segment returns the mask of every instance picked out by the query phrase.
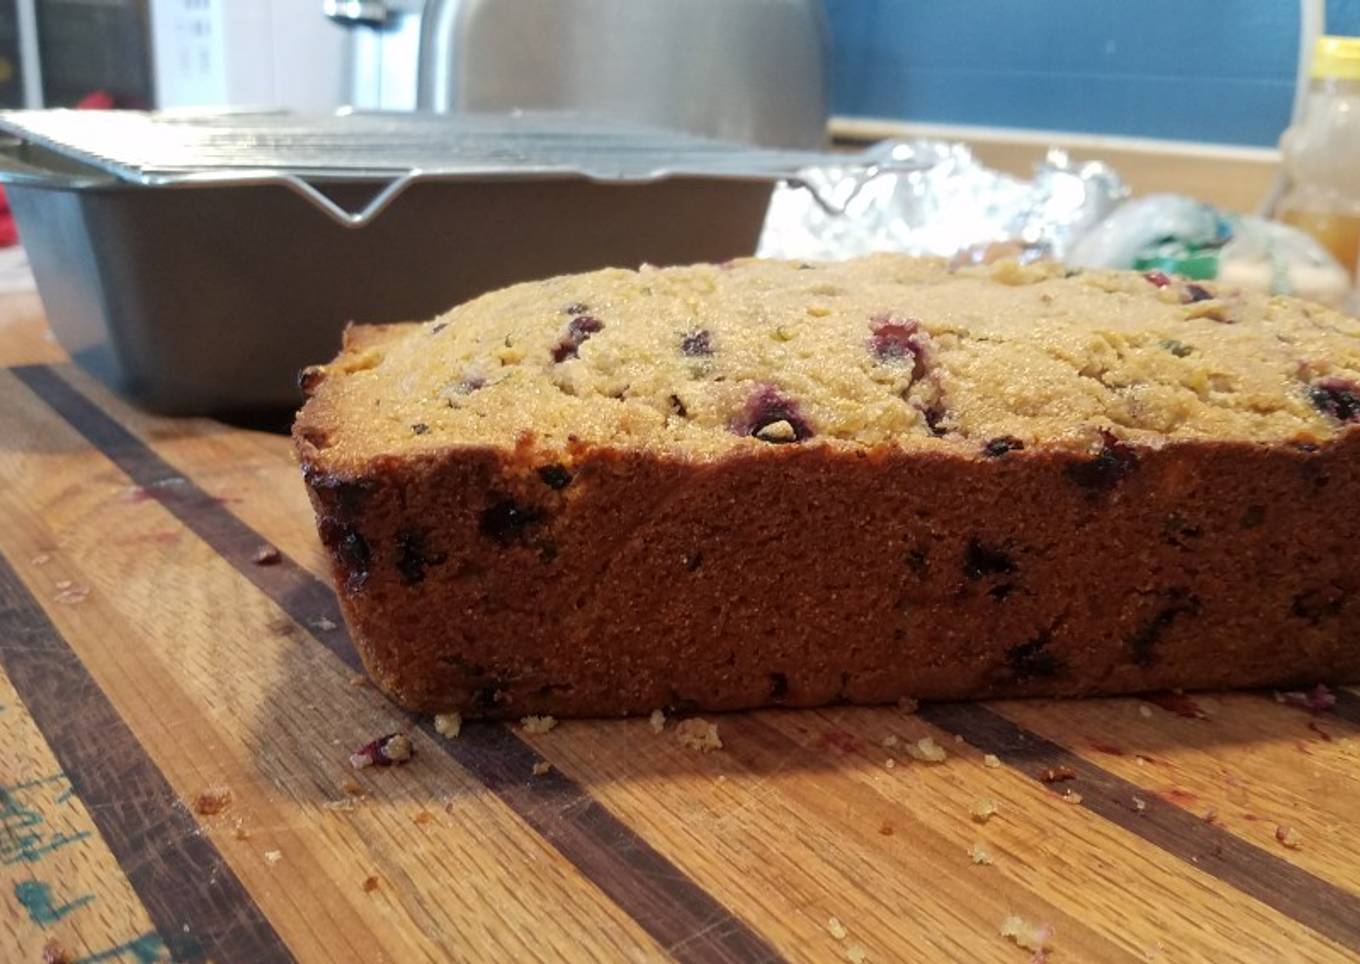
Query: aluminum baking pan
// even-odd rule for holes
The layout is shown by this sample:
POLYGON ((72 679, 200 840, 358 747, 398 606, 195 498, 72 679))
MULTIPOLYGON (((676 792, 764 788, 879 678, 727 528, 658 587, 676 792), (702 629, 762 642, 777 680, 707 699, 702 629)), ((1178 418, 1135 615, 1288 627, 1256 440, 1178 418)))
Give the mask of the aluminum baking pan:
POLYGON ((328 115, 36 111, 0 113, 0 168, 51 324, 60 342, 85 366, 148 409, 181 415, 283 409, 297 404, 296 370, 333 354, 345 322, 421 319, 479 294, 518 281, 605 266, 717 261, 754 252, 773 183, 828 160, 827 154, 756 150, 659 131, 550 115, 328 115))

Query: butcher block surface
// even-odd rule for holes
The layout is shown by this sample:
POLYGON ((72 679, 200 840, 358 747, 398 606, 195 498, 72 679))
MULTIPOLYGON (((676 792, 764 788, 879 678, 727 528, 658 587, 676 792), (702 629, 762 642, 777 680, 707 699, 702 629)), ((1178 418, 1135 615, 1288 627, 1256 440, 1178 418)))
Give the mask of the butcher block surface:
POLYGON ((4 296, 0 309, 0 961, 397 961, 1346 961, 1360 957, 1360 695, 1343 687, 1278 699, 1271 693, 1152 695, 1145 698, 775 711, 713 717, 723 747, 706 754, 681 743, 673 719, 658 733, 647 719, 571 721, 532 734, 517 724, 468 724, 451 740, 389 703, 365 681, 339 615, 301 480, 284 437, 208 421, 158 418, 133 410, 72 364, 47 337, 35 297, 4 296), (416 753, 406 765, 354 770, 348 757, 373 738, 409 731, 416 753))

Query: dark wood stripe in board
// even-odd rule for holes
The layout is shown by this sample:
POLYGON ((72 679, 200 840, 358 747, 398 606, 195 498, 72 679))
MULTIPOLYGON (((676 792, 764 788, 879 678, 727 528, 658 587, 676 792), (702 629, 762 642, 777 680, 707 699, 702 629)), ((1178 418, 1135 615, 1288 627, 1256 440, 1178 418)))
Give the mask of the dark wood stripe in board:
POLYGON ((1057 794, 1072 790, 1081 794, 1081 806, 1355 952, 1360 952, 1360 896, 1329 882, 1210 823, 1109 772, 1082 757, 1022 727, 985 706, 973 704, 933 704, 920 706, 917 714, 932 725, 961 736, 974 747, 999 757, 1004 763, 1037 780, 1049 768, 1068 767, 1077 778, 1047 785, 1057 794), (1136 796, 1144 801, 1146 809, 1139 813, 1133 801, 1136 796))
POLYGON ((524 777, 541 758, 507 726, 498 724, 465 725, 463 733, 476 733, 475 741, 437 737, 431 720, 421 720, 420 728, 443 743, 447 751, 555 848, 569 856, 573 863, 661 944, 670 955, 680 961, 783 961, 782 957, 740 920, 644 842, 577 784, 555 768, 527 782, 524 777), (616 848, 626 851, 628 874, 618 873, 616 848))
POLYGON ((0 554, 0 662, 54 756, 146 910, 175 961, 197 960, 283 962, 294 958, 210 839, 203 834, 168 782, 4 557, 0 554))
MULTIPOLYGON (((447 740, 434 732, 432 721, 404 714, 540 835, 677 960, 684 962, 778 962, 784 959, 758 933, 675 866, 572 779, 555 769, 527 781, 525 776, 543 758, 503 723, 468 724, 457 739, 447 740)), ((333 590, 285 554, 276 566, 256 566, 251 557, 266 540, 45 364, 9 369, 93 446, 276 603, 347 666, 358 671, 362 666, 343 622, 333 590)))

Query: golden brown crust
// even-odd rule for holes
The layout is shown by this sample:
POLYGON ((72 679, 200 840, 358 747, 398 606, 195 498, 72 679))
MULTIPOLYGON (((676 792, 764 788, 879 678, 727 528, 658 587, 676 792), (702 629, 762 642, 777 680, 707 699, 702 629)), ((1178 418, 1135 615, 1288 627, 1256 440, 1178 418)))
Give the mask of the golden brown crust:
POLYGON ((1129 272, 1084 272, 1068 278, 1059 266, 1006 263, 954 272, 938 261, 882 255, 842 263, 810 265, 778 262, 599 272, 513 286, 465 304, 428 323, 369 335, 356 330, 342 358, 325 367, 312 408, 342 415, 326 459, 352 467, 392 452, 410 455, 458 445, 507 446, 528 429, 543 448, 565 450, 572 442, 714 460, 774 443, 856 448, 886 444, 913 451, 976 452, 997 441, 1081 449, 1096 446, 1102 431, 1141 445, 1168 439, 1214 439, 1263 442, 1326 441, 1338 431, 1346 391, 1360 394, 1360 322, 1302 302, 1129 272))
POLYGON ((293 431, 295 446, 300 458, 307 464, 316 463, 344 423, 342 413, 337 410, 336 399, 323 387, 332 376, 343 376, 363 369, 373 362, 381 348, 419 328, 416 323, 357 324, 350 322, 343 331, 341 352, 329 364, 308 366, 299 373, 299 385, 307 399, 295 420, 293 431))
POLYGON ((343 349, 347 352, 358 352, 371 348, 375 348, 389 343, 414 331, 420 326, 416 323, 358 324, 351 322, 346 327, 342 336, 343 349))

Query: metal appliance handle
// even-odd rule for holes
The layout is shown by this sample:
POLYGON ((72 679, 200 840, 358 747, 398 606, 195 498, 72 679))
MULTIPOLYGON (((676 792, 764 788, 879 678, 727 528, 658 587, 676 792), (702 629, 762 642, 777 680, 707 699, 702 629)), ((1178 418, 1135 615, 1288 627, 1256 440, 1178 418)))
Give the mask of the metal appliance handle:
POLYGON ((387 25, 392 12, 384 0, 323 0, 323 14, 331 20, 346 27, 360 27, 381 28, 387 25))

